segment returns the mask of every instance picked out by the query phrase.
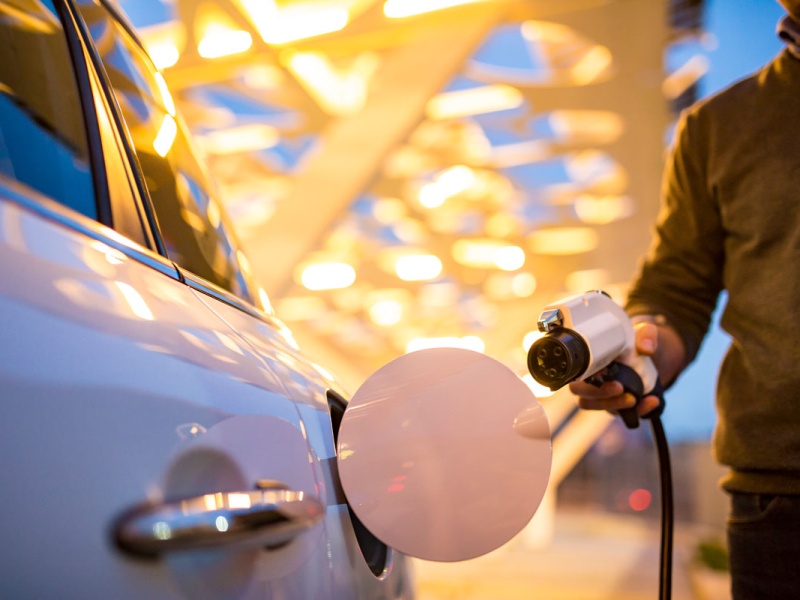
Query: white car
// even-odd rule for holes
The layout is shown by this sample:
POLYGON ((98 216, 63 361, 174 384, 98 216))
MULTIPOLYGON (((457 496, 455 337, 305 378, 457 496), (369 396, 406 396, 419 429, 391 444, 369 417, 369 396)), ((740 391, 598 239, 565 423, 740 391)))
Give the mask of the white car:
POLYGON ((211 183, 161 78, 125 21, 104 3, 88 0, 0 0, 0 433, 0 595, 4 598, 221 598, 294 598, 299 599, 412 598, 407 559, 372 537, 348 508, 336 470, 335 435, 346 403, 324 372, 296 351, 284 326, 272 315, 250 278, 211 183))
POLYGON ((331 376, 300 353, 250 277, 208 176, 164 83, 124 19, 104 0, 0 0, 0 491, 0 598, 329 600, 413 598, 409 556, 448 561, 468 559, 500 547, 528 522, 545 492, 550 465, 550 430, 541 408, 518 376, 490 358, 466 350, 440 349, 400 357, 374 374, 355 394, 350 409, 331 376))

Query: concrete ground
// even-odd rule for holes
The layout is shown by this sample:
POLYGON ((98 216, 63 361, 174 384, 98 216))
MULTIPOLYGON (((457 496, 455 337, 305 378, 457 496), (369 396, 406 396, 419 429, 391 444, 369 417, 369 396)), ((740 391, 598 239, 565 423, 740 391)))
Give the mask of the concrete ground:
MULTIPOLYGON (((559 509, 556 513, 550 543, 540 548, 534 548, 525 532, 501 548, 485 556, 459 563, 440 563, 414 561, 418 600, 653 600, 658 598, 660 524, 655 521, 585 510, 572 511, 559 509)), ((692 559, 700 532, 679 524, 675 530, 675 549, 673 556, 672 600, 730 600, 726 575, 698 569, 692 559)))

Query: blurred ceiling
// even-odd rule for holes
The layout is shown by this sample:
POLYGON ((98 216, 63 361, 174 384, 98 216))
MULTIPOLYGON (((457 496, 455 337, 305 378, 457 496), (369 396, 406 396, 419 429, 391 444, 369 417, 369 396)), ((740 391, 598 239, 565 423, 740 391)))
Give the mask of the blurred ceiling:
POLYGON ((688 101, 704 67, 687 49, 700 38, 700 0, 283 0, 124 0, 120 3, 141 33, 206 156, 257 278, 270 296, 278 316, 290 326, 301 347, 353 389, 376 368, 412 348, 453 343, 486 352, 522 375, 525 371, 524 335, 534 330, 540 307, 568 293, 603 288, 622 300, 626 283, 648 244, 655 215, 665 143, 676 110, 688 101), (665 59, 674 48, 683 48, 676 65, 665 59))

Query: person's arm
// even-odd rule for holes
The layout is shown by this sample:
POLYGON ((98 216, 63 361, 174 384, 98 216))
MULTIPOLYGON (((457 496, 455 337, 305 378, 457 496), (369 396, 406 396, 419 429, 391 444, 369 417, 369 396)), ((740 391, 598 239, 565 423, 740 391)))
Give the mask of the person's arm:
MULTIPOLYGON (((637 352, 652 357, 662 382, 667 388, 694 357, 707 330, 722 284, 724 232, 709 181, 706 163, 710 154, 709 140, 714 138, 708 120, 693 110, 683 114, 677 126, 676 139, 665 168, 662 184, 662 206, 651 247, 629 292, 625 307, 635 325, 637 352)), ((570 385, 582 408, 616 410, 633 407, 635 399, 624 392, 621 383, 611 381, 598 388, 581 381, 570 385)), ((658 406, 656 397, 647 397, 638 406, 639 415, 647 414, 658 406)))

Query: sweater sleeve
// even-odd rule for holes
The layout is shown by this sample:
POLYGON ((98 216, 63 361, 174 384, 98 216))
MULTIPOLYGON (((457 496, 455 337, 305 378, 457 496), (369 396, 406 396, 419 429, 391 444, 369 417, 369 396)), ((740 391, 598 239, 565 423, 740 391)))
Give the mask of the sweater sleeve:
POLYGON ((675 143, 671 149, 662 181, 662 205, 651 246, 640 267, 629 294, 626 308, 629 314, 661 314, 679 334, 684 344, 688 361, 693 360, 706 333, 720 293, 723 287, 724 235, 720 214, 708 176, 709 149, 713 147, 713 131, 709 124, 704 122, 701 111, 693 110, 682 115, 677 126, 675 143))

